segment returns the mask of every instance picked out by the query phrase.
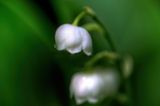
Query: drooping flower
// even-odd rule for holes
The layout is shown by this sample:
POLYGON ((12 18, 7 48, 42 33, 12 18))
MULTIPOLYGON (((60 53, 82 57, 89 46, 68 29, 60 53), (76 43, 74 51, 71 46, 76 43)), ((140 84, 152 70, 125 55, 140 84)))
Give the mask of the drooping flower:
POLYGON ((92 53, 92 40, 89 33, 88 34, 87 30, 81 27, 70 25, 72 24, 63 24, 65 25, 61 25, 57 30, 55 34, 55 38, 56 48, 59 50, 66 50, 70 53, 73 54, 81 52, 82 49, 83 51, 86 55, 91 55, 92 53))
POLYGON ((71 97, 75 96, 74 97, 75 99, 77 104, 81 104, 87 101, 90 103, 94 104, 104 99, 104 98, 113 96, 117 92, 119 84, 119 74, 116 70, 112 69, 97 69, 91 73, 85 73, 83 72, 75 74, 72 78, 70 87, 71 97))

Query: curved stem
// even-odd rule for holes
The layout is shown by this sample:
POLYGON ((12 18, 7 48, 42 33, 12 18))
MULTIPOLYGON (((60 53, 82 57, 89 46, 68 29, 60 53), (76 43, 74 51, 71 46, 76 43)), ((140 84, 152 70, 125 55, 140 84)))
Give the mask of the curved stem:
POLYGON ((95 13, 91 8, 87 6, 87 7, 84 8, 84 12, 83 10, 75 19, 72 24, 73 25, 77 26, 79 22, 83 17, 87 15, 91 16, 94 21, 99 25, 101 29, 103 29, 105 37, 108 42, 110 46, 112 51, 116 52, 116 48, 110 35, 109 35, 107 30, 100 20, 98 18, 95 13))
POLYGON ((106 39, 110 45, 110 46, 112 50, 112 51, 116 52, 116 48, 111 37, 108 33, 107 29, 105 27, 99 20, 95 15, 93 18, 100 26, 101 26, 104 31, 104 34, 106 39))
POLYGON ((116 48, 113 41, 111 37, 108 33, 107 29, 105 27, 95 14, 95 12, 89 7, 85 7, 85 11, 90 15, 97 24, 99 24, 104 31, 104 34, 106 39, 110 45, 110 46, 112 50, 112 51, 116 52, 116 48))
POLYGON ((109 60, 110 62, 112 60, 113 61, 117 60, 119 58, 118 54, 110 52, 103 51, 105 52, 101 52, 99 53, 95 56, 89 61, 86 63, 86 68, 90 68, 91 67, 99 60, 103 58, 105 58, 109 60))
POLYGON ((104 32, 102 28, 96 23, 88 23, 86 24, 85 24, 81 27, 84 27, 87 31, 91 32, 94 31, 104 34, 104 32))
POLYGON ((73 25, 77 26, 80 20, 86 15, 86 11, 82 11, 75 19, 72 24, 73 25))

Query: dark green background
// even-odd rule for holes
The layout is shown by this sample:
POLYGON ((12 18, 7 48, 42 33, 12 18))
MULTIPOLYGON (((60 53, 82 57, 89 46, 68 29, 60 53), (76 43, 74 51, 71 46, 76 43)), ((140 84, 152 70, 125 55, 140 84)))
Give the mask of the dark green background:
MULTIPOLYGON (((129 53, 133 55, 135 63, 134 72, 131 78, 132 95, 133 101, 133 106, 160 106, 160 33, 160 2, 157 0, 47 0, 42 2, 34 0, 1 0, 0 3, 0 106, 68 106, 71 102, 69 95, 69 84, 72 74, 80 70, 80 69, 90 57, 85 56, 83 53, 72 55, 66 52, 59 52, 54 47, 54 37, 55 29, 60 25, 66 23, 71 23, 77 14, 81 11, 84 6, 91 6, 95 11, 99 18, 109 30, 110 34, 114 41, 118 50, 122 54, 129 53)), ((94 50, 94 54, 103 50, 109 50, 105 39, 100 35, 93 33, 94 50)))

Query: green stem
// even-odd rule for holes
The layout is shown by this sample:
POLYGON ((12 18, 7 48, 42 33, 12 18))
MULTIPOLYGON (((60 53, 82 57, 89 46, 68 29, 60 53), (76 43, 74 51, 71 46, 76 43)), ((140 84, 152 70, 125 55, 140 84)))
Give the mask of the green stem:
POLYGON ((73 25, 78 26, 79 21, 86 15, 86 11, 82 11, 75 19, 72 24, 73 25))
POLYGON ((104 32, 102 28, 96 23, 88 23, 86 24, 85 24, 81 27, 84 27, 87 31, 91 32, 94 31, 98 32, 102 34, 104 34, 104 32))
POLYGON ((106 39, 110 45, 112 51, 116 52, 116 48, 113 41, 111 37, 108 33, 107 29, 105 27, 95 14, 95 12, 89 7, 85 7, 85 11, 90 15, 97 24, 99 24, 104 31, 104 34, 106 39))
POLYGON ((96 16, 92 18, 103 28, 105 37, 106 37, 106 39, 110 45, 110 46, 112 50, 112 51, 116 52, 116 48, 113 42, 111 37, 108 33, 107 29, 105 27, 99 20, 96 16))
POLYGON ((86 62, 86 68, 90 68, 91 67, 99 60, 103 58, 105 58, 109 60, 110 61, 114 61, 118 59, 119 58, 118 54, 112 53, 113 52, 109 52, 103 51, 105 52, 101 52, 99 53, 95 56, 89 61, 88 62, 87 64, 86 62))
POLYGON ((85 10, 81 12, 75 19, 72 24, 73 25, 77 26, 80 21, 83 17, 87 15, 91 16, 94 21, 99 25, 101 29, 103 29, 105 37, 108 42, 110 46, 112 51, 116 52, 116 48, 110 35, 109 35, 107 30, 100 20, 98 18, 93 10, 89 7, 85 7, 84 9, 85 10))

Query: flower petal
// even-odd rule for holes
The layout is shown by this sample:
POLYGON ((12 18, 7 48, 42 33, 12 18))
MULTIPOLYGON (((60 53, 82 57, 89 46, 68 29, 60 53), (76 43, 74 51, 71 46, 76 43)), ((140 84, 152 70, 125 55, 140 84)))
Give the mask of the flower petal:
POLYGON ((64 50, 66 47, 65 46, 66 32, 71 26, 70 24, 63 24, 65 25, 61 25, 57 30, 55 34, 55 40, 56 46, 58 50, 64 50))
POLYGON ((75 100, 76 100, 76 104, 79 105, 85 102, 87 100, 83 98, 80 98, 76 97, 75 100))
POLYGON ((70 26, 70 30, 69 28, 66 32, 66 36, 67 34, 65 41, 67 51, 73 54, 76 53, 80 52, 82 48, 82 46, 81 48, 82 38, 79 32, 79 28, 76 26, 70 26))
POLYGON ((119 74, 116 70, 112 69, 108 69, 108 70, 105 75, 104 73, 103 76, 102 76, 104 80, 105 84, 106 83, 104 88, 106 88, 105 93, 105 95, 110 95, 110 96, 115 94, 116 93, 120 82, 119 81, 120 77, 119 79, 119 74), (109 85, 111 86, 108 86, 109 85))
POLYGON ((88 102, 94 104, 98 102, 98 98, 88 98, 88 102))
POLYGON ((74 96, 76 101, 76 104, 79 105, 83 103, 87 100, 85 91, 81 89, 81 82, 83 81, 84 75, 80 73, 78 73, 74 75, 72 79, 72 81, 70 87, 70 91, 71 97, 74 96))
POLYGON ((71 47, 73 48, 70 47, 69 49, 69 47, 65 49, 72 54, 79 53, 81 50, 81 45, 77 47, 71 47))
POLYGON ((90 55, 92 54, 92 40, 90 34, 83 28, 79 27, 79 29, 82 39, 82 48, 85 54, 89 56, 90 55))

